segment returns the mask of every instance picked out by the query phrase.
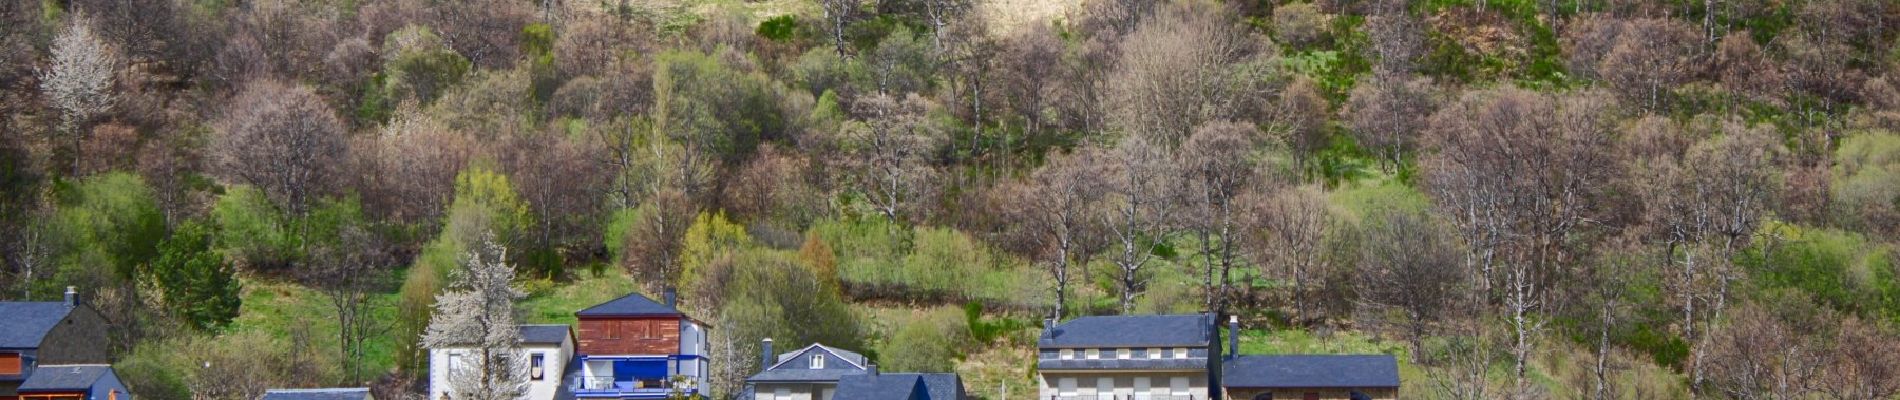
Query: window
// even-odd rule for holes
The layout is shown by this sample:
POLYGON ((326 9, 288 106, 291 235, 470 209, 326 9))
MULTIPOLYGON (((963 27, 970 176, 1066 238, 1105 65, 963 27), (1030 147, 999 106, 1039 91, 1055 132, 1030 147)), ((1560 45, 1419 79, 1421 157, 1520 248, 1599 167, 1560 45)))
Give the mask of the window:
POLYGON ((1131 349, 1124 348, 1116 350, 1117 354, 1117 359, 1127 360, 1131 358, 1131 349))
POLYGON ((1059 349, 1059 359, 1065 360, 1069 360, 1074 359, 1074 349, 1059 349))
POLYGON ((1174 348, 1173 351, 1175 359, 1186 359, 1188 356, 1188 349, 1184 348, 1174 348))
POLYGON ((1143 351, 1149 359, 1161 359, 1162 350, 1153 348, 1144 348, 1143 351))
POLYGON ((810 358, 810 369, 823 369, 825 364, 825 357, 821 355, 815 355, 810 358))
POLYGON ((0 353, 0 375, 20 375, 23 371, 23 361, 21 353, 0 353))
POLYGON ((1086 350, 1086 359, 1093 360, 1100 358, 1100 350, 1091 348, 1086 350))
POLYGON ((530 372, 532 380, 539 381, 544 380, 545 360, 545 354, 536 352, 531 355, 531 368, 530 372))

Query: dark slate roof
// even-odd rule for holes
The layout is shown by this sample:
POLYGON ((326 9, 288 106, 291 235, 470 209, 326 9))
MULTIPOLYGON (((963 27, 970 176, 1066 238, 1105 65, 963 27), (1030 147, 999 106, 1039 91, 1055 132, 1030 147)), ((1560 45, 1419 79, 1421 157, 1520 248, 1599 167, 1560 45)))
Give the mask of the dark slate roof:
POLYGON ((1093 316, 1078 318, 1058 325, 1044 332, 1038 341, 1038 346, 1042 348, 1179 347, 1206 347, 1210 344, 1211 315, 1190 315, 1093 316))
POLYGON ((1055 359, 1040 359, 1036 365, 1039 370, 1166 370, 1189 369, 1199 370, 1208 368, 1208 359, 1204 358, 1176 359, 1098 359, 1094 360, 1078 359, 1065 360, 1055 359))
POLYGON ((568 325, 520 325, 519 328, 522 343, 531 344, 536 344, 559 345, 567 341, 570 335, 568 325))
POLYGON ((930 400, 962 400, 965 396, 965 389, 959 375, 952 373, 927 373, 920 376, 928 391, 930 400))
POLYGON ((1248 388, 1397 388, 1400 384, 1396 358, 1389 355, 1274 355, 1270 356, 1242 356, 1224 363, 1222 371, 1222 383, 1225 387, 1248 388))
POLYGON ((832 400, 962 400, 966 394, 958 375, 950 373, 884 373, 872 375, 850 375, 842 378, 832 400))
POLYGON ((8 317, 0 320, 0 348, 37 348, 46 334, 74 309, 63 302, 0 302, 0 314, 8 317))
POLYGON ((32 374, 17 389, 22 392, 33 391, 67 391, 88 390, 105 375, 115 375, 111 366, 100 364, 85 364, 81 365, 41 365, 35 368, 32 374))
POLYGON ((369 398, 370 394, 368 388, 321 388, 317 389, 270 389, 262 396, 261 400, 364 400, 369 398))
POLYGON ((779 355, 775 364, 768 367, 763 371, 748 378, 747 382, 835 382, 845 375, 864 374, 865 357, 857 353, 820 344, 814 344, 801 349, 779 355), (810 360, 814 357, 824 357, 826 360, 823 369, 810 369, 810 360))
POLYGON ((621 317, 634 316, 683 316, 684 314, 675 308, 667 306, 637 293, 632 293, 625 296, 576 312, 576 316, 583 317, 604 317, 617 316, 621 317))

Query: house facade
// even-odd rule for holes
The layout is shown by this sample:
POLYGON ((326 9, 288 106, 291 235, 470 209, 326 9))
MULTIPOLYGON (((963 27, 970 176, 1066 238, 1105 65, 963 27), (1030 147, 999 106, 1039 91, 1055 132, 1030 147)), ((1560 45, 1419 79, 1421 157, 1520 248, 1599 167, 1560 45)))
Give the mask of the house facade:
MULTIPOLYGON (((22 400, 22 388, 46 367, 57 365, 103 365, 111 362, 107 347, 107 322, 96 310, 80 302, 75 290, 69 287, 63 301, 51 302, 0 302, 0 336, 0 400, 22 400)), ((123 388, 119 388, 121 397, 124 397, 123 388)))
POLYGON ((1391 400, 1397 398, 1400 384, 1396 358, 1389 355, 1265 355, 1261 356, 1239 356, 1224 363, 1222 380, 1228 400, 1391 400))
POLYGON ((1045 400, 1116 399, 1165 400, 1207 400, 1219 385, 1220 350, 1215 316, 1194 314, 1188 315, 1103 316, 1082 317, 1060 324, 1048 321, 1038 343, 1039 398, 1045 400))
POLYGON ((655 301, 637 293, 629 295, 576 312, 579 321, 577 353, 578 373, 569 378, 568 385, 577 398, 659 399, 675 393, 691 396, 703 396, 701 385, 710 370, 706 356, 708 352, 708 325, 675 309, 677 295, 669 289, 663 301, 655 301))
POLYGON ((762 370, 746 380, 752 400, 833 400, 837 391, 839 380, 848 375, 862 375, 868 371, 868 363, 865 357, 857 353, 821 344, 813 344, 784 354, 772 355, 772 340, 766 339, 762 346, 762 370))
MULTIPOLYGON (((567 325, 519 325, 521 341, 515 357, 525 361, 528 383, 521 400, 553 400, 570 397, 564 380, 575 356, 576 339, 567 325)), ((429 399, 446 400, 454 398, 450 393, 450 380, 455 371, 462 366, 464 357, 473 357, 474 348, 466 347, 430 348, 429 399)))

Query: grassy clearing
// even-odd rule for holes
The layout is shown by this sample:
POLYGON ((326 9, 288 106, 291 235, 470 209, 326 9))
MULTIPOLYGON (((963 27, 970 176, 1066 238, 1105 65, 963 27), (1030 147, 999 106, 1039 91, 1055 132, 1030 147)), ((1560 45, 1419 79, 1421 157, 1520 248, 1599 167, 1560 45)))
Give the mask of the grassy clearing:
POLYGON ((572 324, 576 322, 574 312, 638 291, 640 286, 624 271, 614 268, 609 268, 598 276, 584 272, 576 274, 575 280, 563 283, 536 281, 527 284, 528 297, 517 302, 516 306, 520 312, 522 323, 545 324, 572 324))
MULTIPOLYGON (((316 353, 330 355, 339 354, 338 323, 334 309, 320 292, 293 283, 250 280, 245 280, 243 299, 240 315, 222 335, 237 335, 260 333, 266 336, 293 342, 305 336, 316 353)), ((391 370, 394 366, 400 339, 384 330, 384 334, 370 337, 365 350, 364 370, 372 373, 391 370)), ((369 321, 396 321, 396 293, 390 292, 372 294, 369 321)))

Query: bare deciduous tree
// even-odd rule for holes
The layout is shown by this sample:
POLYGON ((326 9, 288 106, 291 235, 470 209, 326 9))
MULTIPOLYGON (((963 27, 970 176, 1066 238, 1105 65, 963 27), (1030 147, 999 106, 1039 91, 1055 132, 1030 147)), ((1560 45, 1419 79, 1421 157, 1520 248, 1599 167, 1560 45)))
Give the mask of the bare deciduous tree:
POLYGON ((292 215, 302 215, 317 197, 327 192, 336 177, 337 166, 348 150, 343 125, 335 114, 310 87, 271 80, 251 82, 229 102, 227 108, 212 125, 219 135, 213 143, 212 157, 219 172, 228 177, 256 187, 265 193, 276 207, 292 215))
POLYGON ((454 284, 437 296, 435 313, 420 343, 427 348, 470 348, 460 364, 448 366, 449 391, 455 399, 474 400, 515 400, 525 392, 527 381, 527 360, 517 354, 521 338, 514 316, 513 302, 525 294, 511 286, 515 276, 514 267, 508 257, 508 250, 491 234, 485 234, 480 242, 464 256, 463 265, 454 284))
POLYGON ((932 179, 938 174, 931 158, 942 138, 934 124, 926 119, 929 102, 913 93, 901 99, 880 94, 861 98, 856 105, 856 113, 865 116, 865 120, 847 125, 845 129, 848 177, 856 190, 892 224, 923 217, 920 212, 930 201, 937 185, 932 179))
POLYGON ((1237 252, 1237 238, 1243 234, 1239 225, 1242 212, 1234 201, 1254 182, 1254 147, 1259 131, 1253 124, 1233 121, 1215 121, 1197 128, 1182 146, 1177 155, 1185 195, 1183 200, 1189 204, 1190 211, 1183 214, 1186 226, 1193 230, 1199 245, 1204 270, 1203 281, 1204 307, 1210 311, 1224 312, 1229 294, 1232 290, 1231 271, 1241 261, 1237 252))
POLYGON ((1057 156, 1031 174, 1028 180, 1011 187, 1014 198, 1008 202, 1014 205, 1009 213, 1018 223, 1013 225, 1029 231, 1022 235, 1034 244, 1034 251, 1048 266, 1056 294, 1052 318, 1061 319, 1066 313, 1068 286, 1071 279, 1071 265, 1079 259, 1086 259, 1086 254, 1079 254, 1088 242, 1099 240, 1101 228, 1093 214, 1104 193, 1103 156, 1098 148, 1084 146, 1067 155, 1057 156))
POLYGON ((1331 269, 1324 247, 1324 240, 1336 228, 1335 219, 1327 203, 1324 192, 1312 185, 1286 189, 1270 195, 1253 194, 1254 198, 1242 201, 1250 206, 1249 239, 1256 263, 1263 275, 1280 277, 1292 281, 1291 296, 1295 306, 1294 321, 1301 323, 1316 320, 1308 293, 1315 288, 1319 276, 1331 269))
POLYGON ((1389 173, 1404 164, 1406 155, 1413 151, 1427 126, 1428 118, 1435 110, 1435 90, 1430 81, 1423 78, 1407 78, 1401 75, 1383 75, 1376 75, 1369 81, 1355 86, 1351 92, 1345 112, 1348 116, 1353 137, 1359 145, 1376 153, 1389 173))
POLYGON ((67 136, 71 143, 72 174, 77 174, 83 159, 80 147, 90 122, 109 111, 114 106, 116 97, 111 93, 117 72, 123 62, 117 50, 94 33, 91 19, 82 14, 71 17, 63 31, 54 39, 51 50, 51 65, 40 74, 40 89, 59 112, 60 122, 58 132, 67 136))
POLYGON ((1274 118, 1274 128, 1293 154, 1295 169, 1303 177, 1310 173, 1312 157, 1321 149, 1329 145, 1326 127, 1329 103, 1320 92, 1315 82, 1305 76, 1296 79, 1280 96, 1274 118))
POLYGON ((347 226, 340 229, 335 239, 322 241, 311 250, 308 266, 299 270, 305 283, 321 292, 336 315, 338 327, 339 360, 347 384, 360 384, 365 377, 365 358, 369 340, 391 328, 389 321, 381 321, 370 314, 378 301, 375 294, 388 289, 390 277, 387 268, 393 263, 379 238, 362 226, 347 226))
POLYGON ((1273 54, 1271 43, 1248 32, 1233 17, 1214 5, 1195 2, 1167 4, 1157 15, 1145 19, 1120 45, 1119 67, 1110 83, 1109 98, 1117 109, 1111 117, 1122 131, 1131 135, 1144 135, 1157 144, 1173 147, 1188 137, 1196 127, 1214 120, 1245 120, 1252 113, 1262 109, 1256 103, 1265 93, 1260 77, 1267 72, 1267 61, 1273 54))
POLYGON ((1141 135, 1131 135, 1122 139, 1115 149, 1107 154, 1106 170, 1103 175, 1108 177, 1102 223, 1112 238, 1113 261, 1119 270, 1116 281, 1121 290, 1120 305, 1123 313, 1133 312, 1135 298, 1146 288, 1145 268, 1155 257, 1155 248, 1168 240, 1173 231, 1170 223, 1179 203, 1176 188, 1167 181, 1177 167, 1162 148, 1141 135))
POLYGON ((1403 313, 1403 336, 1410 341, 1414 358, 1420 357, 1429 326, 1446 318, 1443 314, 1461 300, 1458 291, 1465 276, 1458 271, 1461 254, 1451 234, 1440 222, 1421 212, 1400 210, 1385 210, 1369 220, 1362 237, 1358 282, 1359 298, 1366 304, 1403 313))
POLYGON ((1626 31, 1617 36, 1615 43, 1599 63, 1598 71, 1609 84, 1627 98, 1640 100, 1646 109, 1655 110, 1661 108, 1662 94, 1688 79, 1695 73, 1695 56, 1702 53, 1699 49, 1701 39, 1693 27, 1679 20, 1657 18, 1653 19, 1640 19, 1628 22, 1626 31))

